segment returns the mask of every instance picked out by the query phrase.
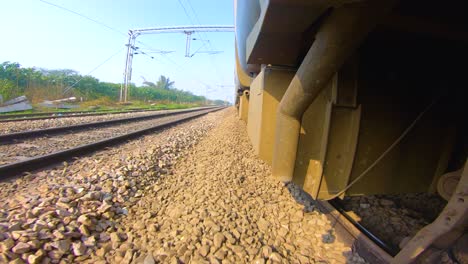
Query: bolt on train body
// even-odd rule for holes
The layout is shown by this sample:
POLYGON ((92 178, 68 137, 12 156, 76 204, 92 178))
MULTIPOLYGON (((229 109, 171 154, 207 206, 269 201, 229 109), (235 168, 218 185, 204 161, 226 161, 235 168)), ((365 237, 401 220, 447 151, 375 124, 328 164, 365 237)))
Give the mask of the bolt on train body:
POLYGON ((278 180, 296 183, 315 199, 328 200, 350 196, 382 194, 435 193, 449 201, 436 220, 413 236, 392 260, 393 263, 411 263, 419 260, 432 249, 448 250, 459 242, 466 246, 468 215, 468 167, 467 163, 468 135, 466 68, 468 41, 466 3, 462 1, 437 2, 433 1, 398 1, 256 0, 236 0, 235 4, 236 55, 236 102, 239 118, 246 122, 249 138, 258 156, 272 166, 272 177, 278 180))

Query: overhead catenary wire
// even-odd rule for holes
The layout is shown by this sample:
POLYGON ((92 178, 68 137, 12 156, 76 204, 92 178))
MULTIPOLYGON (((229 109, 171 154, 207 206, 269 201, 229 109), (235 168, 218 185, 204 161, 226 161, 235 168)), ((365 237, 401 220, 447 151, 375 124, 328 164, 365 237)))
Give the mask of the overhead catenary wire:
MULTIPOLYGON (((126 37, 129 35, 118 29, 92 18, 78 12, 72 10, 68 8, 43 0, 38 0, 43 3, 60 9, 81 17, 94 23, 106 28, 107 29, 126 37)), ((157 49, 148 45, 138 40, 136 42, 154 51, 161 52, 161 57, 167 60, 176 66, 176 67, 185 71, 185 69, 167 56, 163 51, 164 50, 157 49)), ((197 78, 193 79, 205 86, 209 86, 209 85, 197 78)), ((68 90, 70 89, 83 79, 82 77, 78 82, 74 83, 68 90)), ((151 57, 154 61, 154 57, 144 53, 145 56, 151 57)), ((88 75, 98 68, 103 65, 99 65, 99 66, 91 71, 88 75)), ((183 7, 186 14, 188 16, 187 10, 183 7)), ((103 63, 103 64, 111 59, 111 57, 103 63)), ((189 18, 190 21, 193 25, 193 21, 189 18)), ((182 4, 180 1, 178 3, 182 4)), ((116 55, 110 56, 112 57, 116 55)))
POLYGON ((183 9, 185 14, 187 17, 189 21, 193 26, 194 24, 194 23, 188 13, 185 7, 181 1, 182 0, 178 0, 179 3, 183 9))
POLYGON ((204 43, 203 45, 198 48, 195 52, 190 55, 190 57, 192 57, 202 49, 205 45, 204 43))
MULTIPOLYGON (((169 57, 167 56, 169 55, 164 52, 160 52, 161 54, 161 58, 163 58, 172 64, 178 69, 182 72, 188 72, 184 67, 177 63, 169 57)), ((206 87, 211 87, 210 85, 196 77, 192 76, 191 75, 191 79, 196 81, 206 87)), ((158 50, 153 47, 149 45, 144 43, 139 43, 141 44, 148 49, 158 51, 158 50)), ((158 60, 162 63, 163 63, 167 64, 164 61, 160 60, 158 60)))
MULTIPOLYGON (((160 52, 161 58, 163 58, 172 64, 177 68, 182 71, 186 71, 186 69, 184 67, 177 63, 169 57, 168 58, 168 53, 170 52, 160 52)), ((141 44, 147 48, 147 49, 159 52, 161 51, 153 47, 149 45, 144 43, 139 43, 141 44)), ((193 77, 193 79, 205 86, 211 86, 197 78, 193 77)), ((166 63, 164 62, 160 60, 162 63, 166 63)))
MULTIPOLYGON (((192 19, 184 5, 181 0, 178 0, 178 2, 182 8, 191 25, 194 26, 195 24, 192 19)), ((205 46, 205 43, 202 44, 202 45, 197 51, 201 49, 201 48, 205 46)), ((196 33, 196 34, 200 35, 201 38, 201 33, 197 32, 196 33)), ((194 53, 189 57, 193 57, 193 54, 194 56, 196 52, 194 53)))
POLYGON ((39 0, 39 1, 44 3, 55 7, 61 9, 79 16, 107 28, 108 29, 113 31, 124 36, 127 36, 127 34, 119 30, 104 23, 94 19, 82 14, 64 7, 44 0, 39 0))
MULTIPOLYGON (((219 73, 219 69, 214 61, 214 58, 210 56, 209 58, 212 65, 213 66, 217 76, 219 77, 220 81, 224 83, 225 81, 221 74, 219 73)), ((192 5, 190 0, 186 0, 194 15, 195 19, 199 25, 200 24, 201 24, 197 14, 195 10, 192 5)), ((203 32, 203 34, 206 38, 209 46, 209 48, 212 54, 216 54, 215 49, 212 44, 208 37, 207 33, 203 32)))
MULTIPOLYGON (((120 30, 110 26, 104 23, 80 13, 67 8, 50 2, 43 0, 39 0, 39 1, 44 3, 55 7, 61 9, 79 16, 95 23, 123 36, 127 37, 129 35, 128 34, 120 30)), ((142 45, 145 44, 140 41, 136 41, 142 45)), ((154 49, 157 51, 161 51, 163 50, 154 49)))
MULTIPOLYGON (((204 32, 197 32, 196 34, 200 35, 202 41, 204 42, 202 46, 201 47, 205 46, 207 44, 205 43, 206 41, 209 45, 211 49, 212 52, 213 50, 213 48, 209 39, 206 33, 204 32), (206 40, 203 40, 203 38, 206 38, 206 40), (201 35, 203 34, 204 36, 201 35)), ((178 0, 179 3, 183 10, 191 25, 195 26, 195 24, 192 18, 187 10, 181 0, 178 0)), ((200 21, 193 7, 189 1, 188 0, 188 4, 192 11, 194 15, 195 19, 199 25, 201 25, 200 21)), ((196 53, 195 51, 191 57, 196 53)))
MULTIPOLYGON (((205 32, 197 32, 197 34, 202 35, 204 35, 199 37, 202 37, 206 39, 207 40, 199 39, 203 41, 203 42, 202 46, 195 52, 193 53, 191 57, 199 50, 206 45, 207 42, 210 47, 211 51, 213 51, 213 48, 208 36, 205 32)), ((181 0, 178 0, 179 3, 183 9, 185 14, 192 25, 196 25, 195 24, 181 0)), ((194 15, 196 22, 200 25, 201 25, 200 21, 193 7, 190 2, 191 1, 187 1, 188 4, 194 15)))
MULTIPOLYGON (((210 55, 210 59, 209 57, 210 62, 221 82, 224 82, 224 80, 219 73, 219 72, 218 68, 213 60, 213 59, 210 55)), ((210 53, 215 54, 214 51, 213 47, 210 40, 209 41, 208 35, 204 32, 200 33, 198 33, 201 38, 203 33, 204 37, 205 39, 206 37, 206 42, 208 42, 209 47, 206 47, 212 52, 210 53)), ((189 21, 193 26, 195 24, 194 23, 191 17, 187 11, 181 0, 177 0, 183 9, 189 21)), ((189 0, 186 0, 194 15, 195 19, 199 25, 200 24, 201 24, 195 11, 189 0)), ((192 56, 189 57, 191 57, 201 49, 201 46, 192 56)), ((202 47, 205 46, 205 42, 203 46, 202 44, 202 47)))
MULTIPOLYGON (((161 58, 163 58, 175 66, 179 71, 183 72, 187 72, 187 71, 184 67, 177 63, 169 57, 168 58, 168 54, 162 53, 161 56, 161 58)), ((201 84, 206 87, 210 87, 212 86, 208 84, 200 79, 196 77, 192 76, 191 79, 201 84)), ((158 61, 162 63, 168 65, 168 63, 164 61, 160 60, 158 61)), ((150 46, 145 44, 146 47, 151 50, 153 48, 150 46)))
MULTIPOLYGON (((85 15, 67 8, 50 2, 43 0, 39 0, 39 1, 54 7, 61 9, 79 16, 97 24, 106 28, 114 32, 124 36, 126 37, 129 35, 122 31, 97 20, 89 17, 85 15)), ((155 49, 153 51, 164 52, 163 50, 155 49)), ((146 45, 142 42, 140 41, 136 41, 139 43, 143 45, 146 45)))
POLYGON ((124 48, 120 48, 117 52, 113 54, 105 60, 99 64, 90 71, 85 75, 70 86, 64 89, 63 94, 67 93, 70 90, 82 80, 87 76, 88 76, 95 71, 112 59, 114 57, 124 50, 124 48))
MULTIPOLYGON (((198 24, 201 24, 197 14, 192 5, 190 1, 191 0, 186 0, 189 6, 192 11, 192 12, 194 15, 195 19, 198 24)), ((208 37, 208 35, 204 32, 202 33, 207 40, 208 44, 213 52, 214 49, 211 42, 208 37)))
MULTIPOLYGON (((184 67, 177 63, 169 57, 167 53, 161 53, 161 58, 163 58, 175 66, 181 71, 186 71, 186 69, 184 67)), ((142 43, 142 45, 146 47, 146 48, 150 50, 154 50, 158 52, 158 50, 148 45, 149 44, 142 43)), ((203 85, 208 86, 209 86, 208 84, 204 82, 197 78, 192 77, 194 78, 193 79, 197 81, 203 85)), ((160 60, 160 62, 164 63, 166 62, 164 62, 160 60)))

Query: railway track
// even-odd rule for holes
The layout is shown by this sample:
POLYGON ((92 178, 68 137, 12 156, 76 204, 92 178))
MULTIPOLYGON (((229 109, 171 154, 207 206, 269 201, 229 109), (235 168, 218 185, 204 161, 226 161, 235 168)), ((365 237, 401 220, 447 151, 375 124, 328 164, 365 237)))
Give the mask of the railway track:
MULTIPOLYGON (((116 124, 123 123, 128 127, 150 122, 154 119, 160 121, 156 124, 152 124, 147 127, 137 129, 129 133, 98 140, 94 142, 73 147, 68 149, 55 151, 52 153, 37 156, 30 159, 0 166, 0 178, 5 178, 13 176, 23 172, 41 168, 62 161, 110 146, 118 144, 146 133, 160 129, 198 117, 221 108, 206 109, 186 110, 163 114, 134 118, 114 120, 110 122, 98 122, 90 124, 74 126, 74 128, 67 127, 48 129, 44 129, 40 132, 36 131, 20 133, 15 133, 18 137, 12 135, 8 135, 0 139, 9 141, 12 146, 17 141, 35 138, 69 133, 70 136, 76 136, 76 132, 81 131, 88 133, 102 129, 103 131, 116 124)), ((330 201, 318 201, 318 206, 322 212, 324 212, 336 231, 337 238, 356 251, 370 263, 390 263, 393 257, 398 253, 398 249, 382 240, 362 225, 346 212, 342 203, 338 200, 330 201)))
POLYGON ((55 112, 40 113, 22 114, 0 115, 0 123, 12 122, 19 121, 31 121, 36 120, 55 119, 75 117, 99 116, 104 115, 123 114, 127 113, 150 112, 154 112, 167 110, 169 109, 160 109, 156 110, 152 109, 133 109, 135 110, 117 111, 103 111, 97 112, 93 111, 71 112, 55 112))
MULTIPOLYGON (((55 127, 62 127, 88 123, 105 121, 117 119, 155 115, 172 112, 191 110, 189 109, 181 109, 179 110, 165 110, 154 112, 143 112, 127 113, 115 114, 92 116, 80 116, 57 119, 33 120, 21 120, 14 122, 1 123, 0 128, 0 135, 5 134, 27 131, 37 130, 50 128, 55 127)), ((191 108, 192 110, 197 108, 191 108)))
MULTIPOLYGON (((3 154, 10 152, 7 148, 12 146, 14 142, 28 138, 36 138, 37 140, 44 141, 45 145, 49 145, 45 136, 53 134, 59 134, 68 133, 69 138, 75 138, 78 131, 86 130, 84 133, 91 135, 97 131, 99 135, 93 137, 86 144, 76 144, 70 148, 60 149, 54 149, 46 154, 38 155, 27 157, 24 160, 10 163, 0 166, 0 179, 6 178, 17 175, 24 172, 34 170, 42 167, 46 167, 53 163, 59 162, 113 145, 115 145, 130 139, 180 123, 206 114, 223 108, 215 107, 217 108, 183 110, 169 113, 126 119, 122 119, 96 123, 86 124, 69 127, 65 127, 46 129, 35 131, 16 133, 0 136, 1 142, 9 142, 10 144, 1 146, 3 154), (113 127, 106 127, 115 124, 120 124, 120 133, 116 133, 113 127), (105 128, 95 130, 99 127, 105 128)), ((25 148, 24 152, 32 152, 25 148)), ((62 139, 66 138, 62 134, 62 139)), ((48 139, 54 140, 54 137, 48 139)))
MULTIPOLYGON (((340 201, 333 200, 331 201, 317 201, 317 206, 327 217, 334 229, 336 239, 351 248, 370 263, 390 263, 398 250, 380 239, 346 212, 340 201)), ((221 108, 215 108, 211 109, 207 109, 188 111, 181 111, 165 117, 170 119, 157 118, 162 122, 121 135, 74 147, 69 149, 57 151, 53 153, 32 158, 32 159, 5 165, 0 167, 0 178, 6 178, 17 174, 23 172, 41 168, 62 161, 110 146, 139 136, 148 132, 157 130, 201 116, 212 111, 216 111, 221 108)), ((127 124, 127 125, 134 124, 141 122, 151 122, 151 120, 144 119, 127 124)), ((56 134, 67 132, 66 129, 56 134)), ((92 130, 83 129, 88 133, 92 130)), ((75 132, 70 135, 76 135, 75 132)))
POLYGON ((337 234, 341 241, 349 246, 369 263, 376 264, 389 264, 398 251, 381 240, 371 232, 357 222, 345 212, 340 204, 335 201, 322 201, 318 200, 318 206, 321 211, 325 213, 327 217, 334 227, 337 234))
POLYGON ((155 114, 132 117, 124 118, 120 118, 101 121, 86 123, 79 124, 67 126, 61 126, 49 128, 26 131, 17 132, 6 134, 0 135, 0 144, 4 144, 16 140, 54 134, 63 133, 69 131, 77 131, 85 129, 96 128, 115 124, 147 120, 157 118, 174 115, 174 114, 187 113, 204 109, 209 109, 207 108, 195 108, 193 109, 179 110, 167 111, 155 114))
MULTIPOLYGON (((445 209, 446 202, 436 195, 432 194, 414 193, 415 194, 367 196, 338 198, 328 201, 318 201, 319 207, 327 216, 332 223, 338 235, 348 241, 350 246, 370 263, 386 264, 397 263, 395 259, 404 248, 408 240, 414 237, 418 231, 435 221, 436 217, 445 209)), ((448 249, 434 249, 428 254, 423 257, 422 263, 467 263, 463 249, 467 247, 461 239, 457 245, 448 249)))

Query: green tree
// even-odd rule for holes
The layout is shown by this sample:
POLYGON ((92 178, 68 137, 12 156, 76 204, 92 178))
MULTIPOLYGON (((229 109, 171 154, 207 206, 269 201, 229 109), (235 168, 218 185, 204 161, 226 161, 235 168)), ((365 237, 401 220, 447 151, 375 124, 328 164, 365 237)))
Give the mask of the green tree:
MULTIPOLYGON (((91 100, 103 97, 107 97, 113 100, 118 100, 120 93, 120 84, 103 82, 91 76, 83 76, 71 69, 54 69, 54 70, 38 68, 24 68, 18 63, 6 62, 0 63, 0 93, 5 101, 17 96, 26 95, 32 102, 39 102, 45 99, 57 99, 70 96, 82 97, 85 100, 91 100)), ((131 84, 131 92, 130 97, 136 100, 169 101, 183 103, 203 103, 205 98, 201 96, 197 96, 189 92, 179 90, 174 87, 174 82, 162 74, 156 84, 145 80, 143 86, 138 88, 131 84)))
POLYGON ((27 80, 26 78, 25 69, 22 69, 20 63, 12 63, 7 61, 0 64, 0 78, 1 82, 0 92, 3 96, 5 101, 19 95, 23 94, 25 90, 27 80))
POLYGON ((159 88, 167 90, 174 88, 174 83, 176 82, 170 81, 170 78, 166 77, 163 75, 161 75, 158 80, 156 84, 156 88, 159 88))
POLYGON ((14 82, 6 79, 0 79, 0 95, 2 95, 3 99, 3 101, 6 101, 13 98, 18 95, 15 84, 14 82))

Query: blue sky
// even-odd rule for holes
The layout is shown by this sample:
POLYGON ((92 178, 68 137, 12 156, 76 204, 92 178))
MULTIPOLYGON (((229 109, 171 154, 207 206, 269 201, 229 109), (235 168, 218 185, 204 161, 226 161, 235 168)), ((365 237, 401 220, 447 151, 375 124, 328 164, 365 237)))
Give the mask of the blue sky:
MULTIPOLYGON (((18 62, 25 67, 39 67, 51 69, 73 69, 86 74, 117 52, 121 51, 98 69, 90 74, 103 81, 121 83, 126 52, 125 45, 128 37, 79 16, 37 0, 2 1, 0 8, 0 32, 2 36, 0 43, 0 61, 18 62)), ((142 76, 149 81, 156 81, 159 75, 165 75, 173 80, 177 88, 190 91, 196 94, 205 95, 208 86, 208 97, 212 99, 233 99, 234 51, 234 33, 205 33, 194 35, 198 40, 192 41, 191 50, 192 54, 201 47, 200 51, 208 51, 208 40, 214 50, 223 52, 213 55, 198 53, 190 58, 185 58, 185 35, 180 33, 139 36, 137 40, 157 50, 175 51, 166 55, 150 54, 156 58, 143 55, 135 55, 132 81, 139 85, 143 80, 142 76)), ((46 0, 46 1, 69 9, 103 23, 125 34, 129 29, 168 26, 177 26, 197 24, 208 25, 233 25, 233 0, 228 0, 46 0), (182 4, 191 18, 185 14, 182 4)), ((141 48, 147 48, 138 43, 141 48)))

